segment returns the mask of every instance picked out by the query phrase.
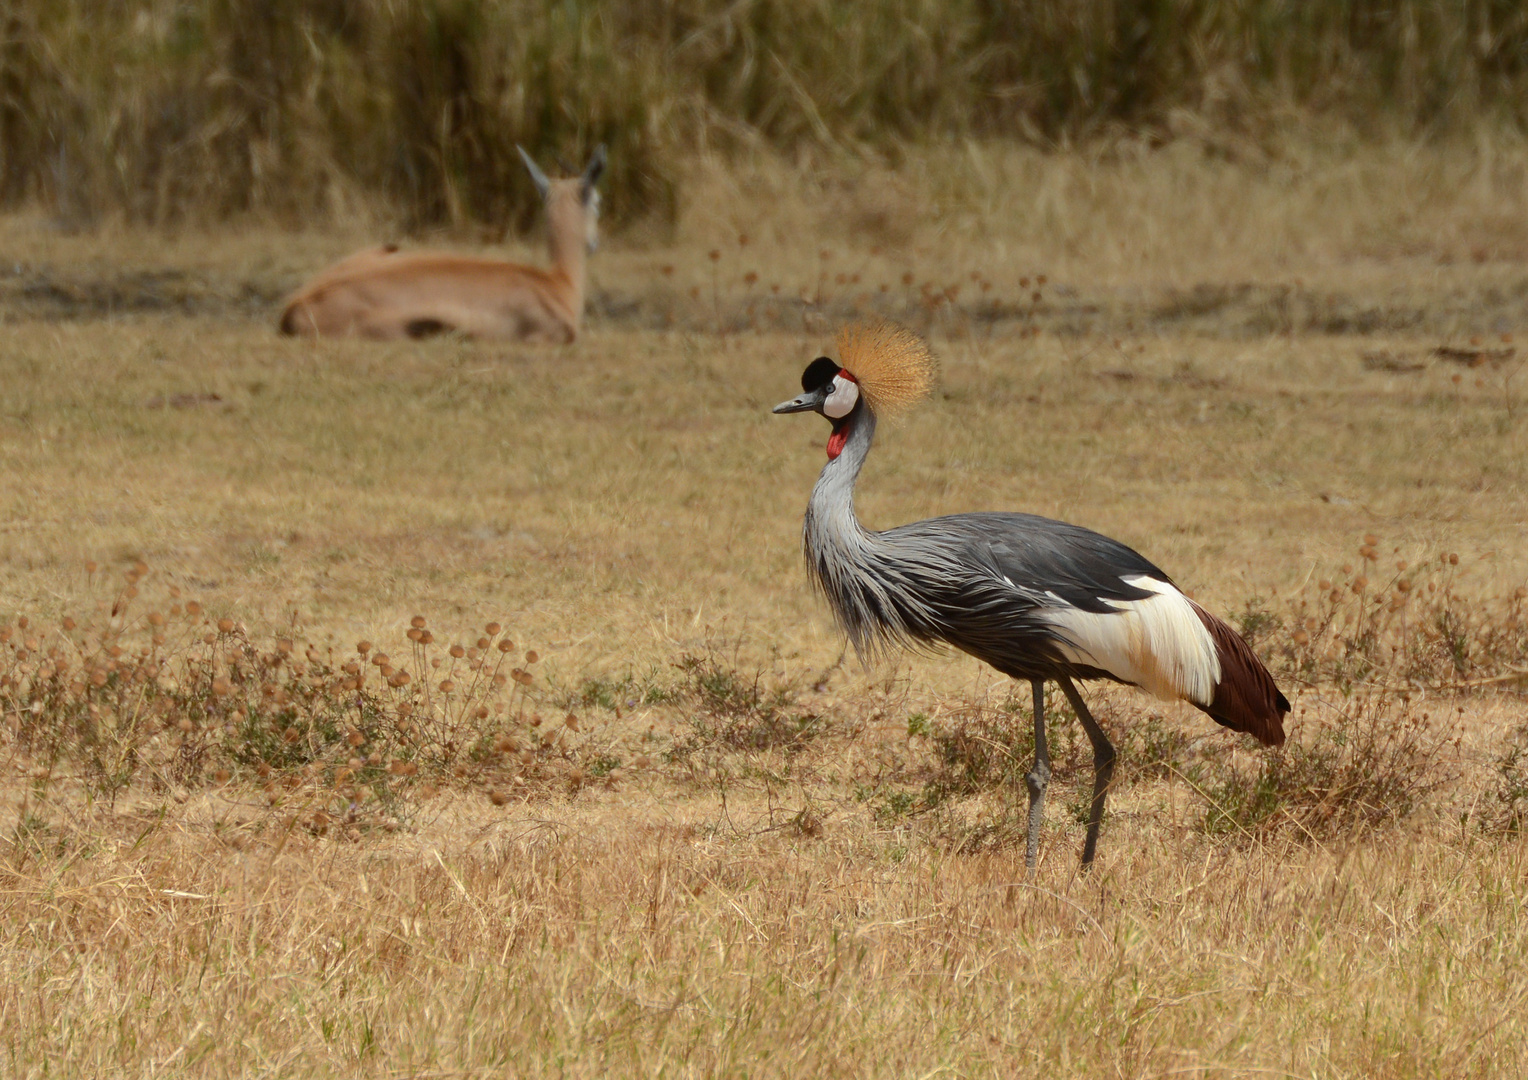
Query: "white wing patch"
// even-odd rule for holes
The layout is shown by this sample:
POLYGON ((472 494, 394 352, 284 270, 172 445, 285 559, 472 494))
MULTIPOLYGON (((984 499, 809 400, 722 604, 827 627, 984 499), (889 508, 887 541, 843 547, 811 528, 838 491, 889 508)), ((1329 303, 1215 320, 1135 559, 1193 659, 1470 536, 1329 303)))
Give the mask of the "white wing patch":
POLYGON ((1046 617, 1062 634, 1059 651, 1070 661, 1101 669, 1167 700, 1184 698, 1201 705, 1210 705, 1222 673, 1214 642, 1187 598, 1171 584, 1140 575, 1122 579, 1129 585, 1154 594, 1135 601, 1106 600, 1118 613, 1089 613, 1066 604, 1051 593, 1058 606, 1046 608, 1046 617))

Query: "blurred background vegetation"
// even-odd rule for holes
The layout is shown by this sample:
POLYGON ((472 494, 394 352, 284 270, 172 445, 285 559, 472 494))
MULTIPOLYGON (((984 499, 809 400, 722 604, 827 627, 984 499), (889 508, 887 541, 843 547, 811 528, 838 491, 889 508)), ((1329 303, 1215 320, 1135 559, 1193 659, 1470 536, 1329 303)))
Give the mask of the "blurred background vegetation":
POLYGON ((1396 136, 1437 139, 1487 124, 1521 130, 1528 117, 1528 6, 1517 0, 685 0, 9 0, 0 17, 0 207, 39 206, 78 226, 110 217, 159 224, 256 214, 292 225, 318 224, 362 207, 379 207, 405 229, 457 226, 519 229, 537 209, 513 147, 572 166, 600 140, 612 148, 607 206, 615 219, 673 218, 687 159, 698 153, 873 154, 892 163, 907 144, 970 137, 1054 146, 1199 138, 1210 153, 1275 143, 1293 131, 1339 132, 1346 140, 1396 136))

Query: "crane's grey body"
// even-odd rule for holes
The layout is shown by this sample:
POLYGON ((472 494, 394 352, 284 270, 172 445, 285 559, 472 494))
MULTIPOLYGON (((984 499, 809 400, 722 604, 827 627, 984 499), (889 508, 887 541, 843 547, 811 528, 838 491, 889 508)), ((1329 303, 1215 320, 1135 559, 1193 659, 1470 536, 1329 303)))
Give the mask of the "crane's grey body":
POLYGON ((1095 750, 1095 783, 1083 863, 1093 860, 1107 788, 1113 773, 1115 751, 1079 696, 1070 679, 1117 678, 1109 671, 1068 660, 1058 648, 1058 628, 1046 615, 1060 604, 1105 614, 1117 612, 1107 600, 1136 601, 1153 595, 1124 579, 1141 575, 1167 581, 1165 574, 1129 547, 1084 528, 1028 514, 974 513, 928 519, 877 533, 864 529, 853 509, 853 487, 874 438, 875 415, 865 410, 851 430, 841 453, 825 466, 814 488, 805 519, 803 539, 809 572, 862 659, 869 660, 890 645, 926 646, 946 643, 981 659, 1003 673, 1033 683, 1036 760, 1026 779, 1030 801, 1026 864, 1033 869, 1050 770, 1044 719, 1044 681, 1058 681, 1095 750))
POLYGON ((1058 647, 1058 626, 1047 615, 1061 606, 1101 614, 1117 614, 1117 603, 1149 599, 1153 594, 1126 579, 1144 577, 1171 584, 1167 575, 1129 547, 1087 529, 1034 515, 1014 513, 972 513, 927 519, 880 532, 864 530, 853 511, 852 486, 873 438, 874 418, 870 413, 856 425, 841 455, 824 468, 808 505, 803 538, 810 573, 861 656, 869 659, 887 645, 951 644, 1017 679, 1047 679, 1062 674, 1084 679, 1117 678, 1109 671, 1068 659, 1058 647))
MULTIPOLYGON (((1044 682, 1057 682, 1092 743, 1096 771, 1082 865, 1092 862, 1116 752, 1076 691, 1073 680, 1105 678, 1140 687, 1165 699, 1189 701, 1221 724, 1276 746, 1285 741, 1281 718, 1290 706, 1265 668, 1237 633, 1184 595, 1161 570, 1128 547, 1084 528, 1027 514, 980 513, 934 518, 875 533, 864 528, 853 511, 853 487, 875 436, 876 417, 855 373, 824 357, 813 361, 802 377, 803 395, 775 407, 777 413, 816 411, 834 423, 825 466, 812 493, 803 529, 808 570, 863 660, 890 646, 953 645, 1017 679, 1032 682, 1036 762, 1026 778, 1030 802, 1026 863, 1033 869, 1050 770, 1044 716, 1044 682)), ((871 354, 854 362, 880 379, 875 392, 897 391, 897 373, 871 354)), ((904 337, 887 347, 917 353, 904 337)))

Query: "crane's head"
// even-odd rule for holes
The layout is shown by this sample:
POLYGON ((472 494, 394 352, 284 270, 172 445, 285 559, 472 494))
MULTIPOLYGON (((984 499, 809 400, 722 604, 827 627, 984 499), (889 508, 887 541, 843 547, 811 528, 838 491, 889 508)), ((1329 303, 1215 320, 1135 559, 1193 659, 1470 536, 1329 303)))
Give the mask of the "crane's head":
POLYGON ((910 330, 887 322, 849 325, 840 330, 837 343, 842 365, 826 357, 816 358, 802 374, 803 394, 773 407, 776 414, 816 411, 834 424, 826 452, 831 460, 841 453, 856 419, 865 410, 880 418, 901 411, 925 397, 933 384, 934 363, 926 342, 910 330))
POLYGON ((827 447, 827 454, 830 459, 837 457, 846 443, 851 418, 863 404, 858 382, 854 376, 827 357, 819 357, 807 367, 802 376, 803 394, 774 407, 773 412, 779 414, 813 411, 818 412, 832 422, 833 428, 827 447))

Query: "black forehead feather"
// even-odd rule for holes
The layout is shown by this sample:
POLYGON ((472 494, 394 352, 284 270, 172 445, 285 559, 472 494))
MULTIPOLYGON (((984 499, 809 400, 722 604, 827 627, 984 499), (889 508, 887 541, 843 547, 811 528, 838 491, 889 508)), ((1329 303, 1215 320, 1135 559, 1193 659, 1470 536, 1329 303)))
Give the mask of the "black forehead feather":
POLYGON ((818 357, 804 371, 802 377, 802 387, 804 391, 810 392, 818 389, 830 383, 840 370, 839 365, 827 357, 818 357))

